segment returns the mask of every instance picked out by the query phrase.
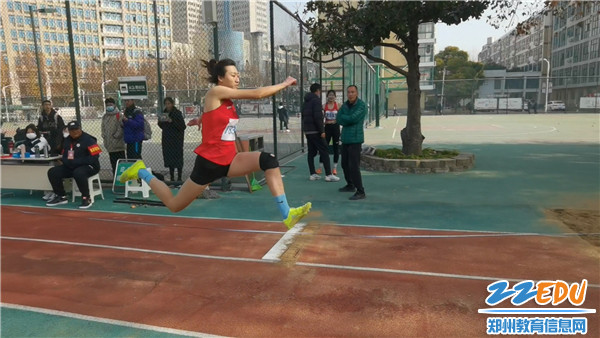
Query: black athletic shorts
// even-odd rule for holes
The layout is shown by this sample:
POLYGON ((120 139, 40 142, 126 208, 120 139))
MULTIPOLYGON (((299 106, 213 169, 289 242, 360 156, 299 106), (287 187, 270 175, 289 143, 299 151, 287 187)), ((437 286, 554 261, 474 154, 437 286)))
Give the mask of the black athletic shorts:
POLYGON ((230 166, 231 165, 220 165, 208 160, 203 157, 198 155, 195 161, 194 167, 190 176, 190 179, 195 183, 201 185, 205 185, 213 182, 216 180, 227 176, 230 166))

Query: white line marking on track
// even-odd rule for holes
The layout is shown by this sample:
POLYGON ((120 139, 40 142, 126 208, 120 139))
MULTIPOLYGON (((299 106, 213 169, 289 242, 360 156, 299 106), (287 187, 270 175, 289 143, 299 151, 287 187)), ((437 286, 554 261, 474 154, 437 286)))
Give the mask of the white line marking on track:
POLYGON ((392 139, 396 138, 395 137, 395 136, 397 129, 395 129, 393 130, 392 139))
MULTIPOLYGON (((379 268, 365 267, 351 266, 328 264, 312 263, 296 262, 295 265, 299 266, 334 269, 345 270, 350 270, 368 272, 377 272, 398 274, 402 274, 424 276, 437 277, 461 279, 475 280, 492 281, 505 280, 515 282, 523 281, 524 279, 507 278, 469 275, 455 274, 431 272, 421 271, 403 270, 379 268)), ((589 287, 600 288, 600 284, 588 284, 589 287)))
POLYGON ((261 259, 274 262, 280 261, 280 258, 285 252, 291 244, 296 236, 303 230, 307 223, 298 223, 297 225, 285 233, 279 240, 261 259))
POLYGON ((197 258, 220 260, 254 262, 265 262, 264 260, 258 259, 238 257, 220 256, 197 254, 186 253, 147 249, 138 248, 107 245, 87 243, 54 240, 30 238, 17 237, 1 236, 0 238, 8 240, 21 241, 37 242, 53 244, 57 244, 87 247, 125 251, 130 251, 148 253, 178 256, 197 258))
MULTIPOLYGON (((247 258, 223 256, 216 256, 175 252, 115 246, 63 241, 29 238, 0 236, 0 239, 20 241, 39 242, 44 243, 68 245, 109 249, 124 251, 129 251, 178 256, 206 259, 260 263, 274 264, 274 262, 268 260, 247 258)), ((328 264, 295 262, 295 265, 299 266, 336 269, 343 270, 353 270, 357 271, 415 275, 435 277, 475 280, 505 280, 518 282, 526 279, 521 279, 481 276, 466 275, 419 271, 403 270, 379 268, 362 267, 328 264)), ((600 284, 587 284, 591 287, 600 288, 600 284)))
MULTIPOLYGON (((408 227, 381 225, 364 225, 337 223, 326 224, 326 225, 346 227, 369 228, 376 228, 394 230, 417 230, 443 232, 461 232, 470 233, 493 234, 502 234, 520 236, 518 235, 529 236, 540 236, 559 237, 573 235, 570 233, 560 233, 554 234, 532 233, 508 232, 484 230, 460 229, 435 228, 425 227, 408 227)), ((199 217, 172 215, 162 215, 148 214, 142 216, 157 217, 170 217, 196 219, 217 220, 239 221, 246 222, 272 223, 277 222, 270 220, 252 220, 232 218, 199 217)), ((251 230, 220 228, 204 228, 200 227, 199 229, 222 231, 254 233, 277 234, 284 234, 284 231, 251 230)), ((111 213, 131 215, 131 213, 121 212, 95 211, 93 212, 104 213, 111 213)), ((153 223, 132 222, 124 221, 119 221, 126 223, 156 225, 153 223)), ((48 209, 48 208, 29 206, 31 205, 23 205, 19 207, 32 208, 48 209)), ((87 218, 96 220, 113 221, 112 219, 92 218, 87 218)), ((431 237, 437 235, 416 235, 419 236, 431 237)), ((16 211, 23 213, 36 213, 34 212, 27 212, 20 210, 16 211)), ((83 210, 80 212, 86 212, 90 210, 83 210)), ((19 205, 10 205, 12 207, 19 205)), ((589 235, 594 235, 594 233, 590 233, 589 235)))
POLYGON ((171 334, 195 337, 223 337, 220 336, 197 332, 169 328, 150 325, 131 322, 111 319, 85 315, 74 313, 61 311, 27 306, 2 302, 0 306, 6 308, 39 313, 70 318, 101 323, 106 324, 122 326, 131 328, 140 329, 171 334))
POLYGON ((139 222, 130 221, 120 220, 111 219, 95 218, 87 218, 90 220, 111 222, 124 223, 130 224, 145 225, 157 226, 161 226, 162 224, 155 223, 139 222))
POLYGON ((577 237, 582 235, 591 236, 598 236, 600 233, 572 233, 552 234, 530 233, 509 233, 487 234, 475 234, 453 235, 350 235, 341 235, 317 234, 317 235, 305 233, 299 235, 327 236, 336 237, 367 238, 372 239, 391 239, 414 238, 440 239, 461 238, 475 238, 498 237, 536 237, 534 236, 543 237, 577 237))

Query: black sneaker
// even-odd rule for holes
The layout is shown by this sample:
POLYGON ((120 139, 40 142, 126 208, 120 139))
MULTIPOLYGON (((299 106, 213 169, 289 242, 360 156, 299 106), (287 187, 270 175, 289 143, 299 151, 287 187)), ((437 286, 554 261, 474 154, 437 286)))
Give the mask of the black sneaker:
POLYGON ((89 197, 82 197, 82 200, 81 205, 77 208, 82 209, 86 209, 92 206, 93 203, 89 197))
POLYGON ((349 198, 349 200, 361 200, 366 198, 366 194, 364 193, 362 193, 356 192, 354 195, 349 198))
POLYGON ((50 201, 46 203, 46 206, 55 206, 65 204, 69 203, 68 202, 68 198, 67 200, 66 196, 58 196, 58 195, 50 201))
POLYGON ((339 189, 339 192, 355 192, 356 190, 355 186, 347 185, 339 189))

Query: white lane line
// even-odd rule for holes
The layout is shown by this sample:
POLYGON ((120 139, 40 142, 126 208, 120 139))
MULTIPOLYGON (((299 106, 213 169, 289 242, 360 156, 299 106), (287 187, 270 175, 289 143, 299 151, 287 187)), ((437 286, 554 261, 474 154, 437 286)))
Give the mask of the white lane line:
MULTIPOLYGON (((125 247, 73 242, 17 237, 0 236, 0 239, 58 244, 109 249, 168 255, 207 259, 261 263, 265 263, 272 264, 273 262, 268 260, 223 256, 217 256, 194 254, 157 250, 153 250, 125 247)), ((326 268, 342 270, 351 270, 367 272, 374 272, 398 274, 418 275, 423 276, 451 278, 459 279, 480 280, 492 281, 505 280, 518 282, 526 279, 516 279, 497 277, 479 276, 443 273, 421 271, 403 270, 352 266, 328 264, 312 263, 296 262, 295 265, 309 267, 326 268)), ((600 288, 600 284, 588 284, 589 287, 600 288)))
POLYGON ((395 129, 393 130, 392 139, 396 138, 395 137, 395 136, 397 129, 395 129))
POLYGON ((221 336, 191 331, 175 329, 157 326, 125 321, 111 319, 85 315, 74 313, 48 309, 41 308, 7 303, 2 302, 0 306, 6 308, 39 313, 76 319, 101 323, 106 324, 122 326, 132 328, 178 335, 194 337, 223 337, 221 336))
POLYGON ((114 223, 112 222, 121 223, 131 224, 142 225, 161 226, 162 224, 155 223, 139 222, 130 221, 122 220, 111 219, 97 218, 88 218, 88 220, 100 221, 105 222, 114 223))
MULTIPOLYGON (((45 212, 49 209, 60 211, 89 212, 95 213, 112 214, 120 214, 129 216, 134 215, 146 216, 160 218, 182 218, 196 220, 200 219, 211 220, 225 220, 245 222, 260 223, 281 223, 281 221, 275 221, 272 219, 268 220, 254 219, 228 218, 220 217, 214 217, 204 216, 198 217, 187 215, 179 215, 173 214, 163 215, 155 214, 133 213, 125 211, 105 211, 101 210, 79 209, 75 210, 61 209, 57 209, 53 207, 35 206, 29 205, 13 204, 8 205, 0 205, 3 207, 15 207, 24 208, 41 209, 45 212)), ((24 212, 21 210, 14 210, 18 212, 24 212)))
POLYGON ((367 238, 370 239, 391 239, 414 238, 421 238, 434 239, 438 238, 442 239, 463 238, 475 238, 498 237, 564 237, 575 237, 584 235, 589 236, 598 236, 600 233, 572 233, 552 234, 530 233, 510 233, 488 234, 474 234, 452 235, 356 235, 348 234, 350 235, 325 234, 317 234, 317 235, 305 233, 299 235, 327 236, 336 237, 367 238))
MULTIPOLYGON (((460 279, 475 280, 492 281, 505 280, 513 282, 519 282, 525 279, 506 278, 500 277, 494 277, 471 275, 453 274, 421 271, 403 270, 391 269, 377 268, 353 266, 314 263, 296 262, 295 265, 300 266, 322 268, 368 272, 377 272, 399 274, 413 275, 435 277, 449 278, 460 279)), ((600 284, 588 284, 589 287, 600 288, 600 284)))
MULTIPOLYGON (((426 227, 408 227, 381 225, 361 225, 338 223, 325 224, 331 226, 366 228, 374 228, 394 230, 417 230, 441 232, 458 232, 473 233, 488 234, 512 236, 529 236, 552 237, 556 237, 577 236, 579 234, 565 233, 550 234, 538 233, 531 233, 509 232, 483 230, 461 229, 434 228, 426 227)), ((248 229, 214 228, 195 227, 189 226, 184 226, 174 223, 174 227, 180 227, 195 228, 205 230, 247 233, 272 234, 276 235, 280 234, 284 234, 287 232, 281 231, 260 230, 248 229)), ((425 238, 446 237, 463 237, 462 235, 456 236, 432 235, 404 235, 396 236, 392 235, 388 236, 368 235, 345 235, 351 237, 384 238, 388 238, 421 237, 425 238)), ((144 225, 161 225, 154 223, 132 222, 109 219, 95 218, 87 218, 91 220, 98 220, 110 222, 114 221, 119 222, 144 225)), ((246 221, 251 222, 267 222, 272 223, 273 221, 242 220, 240 219, 228 219, 214 218, 218 220, 246 221)), ((177 217, 193 219, 198 219, 198 218, 179 216, 172 216, 177 217)), ((159 215, 147 215, 145 216, 166 217, 159 215)), ((18 212, 27 213, 35 213, 18 210, 18 212)), ((588 233, 587 235, 598 235, 595 233, 588 233)), ((482 237, 480 236, 466 236, 469 237, 482 237)), ((23 206, 27 208, 32 206, 23 206)), ((306 235, 301 232, 300 235, 306 235)))
POLYGON ((207 255, 176 252, 128 247, 117 246, 96 244, 64 241, 32 238, 1 236, 0 239, 19 241, 37 242, 53 244, 57 244, 77 246, 119 250, 122 251, 128 251, 148 253, 178 256, 197 258, 232 261, 255 262, 265 263, 265 261, 260 259, 246 258, 241 257, 221 256, 207 255))
POLYGON ((262 259, 267 261, 276 262, 280 261, 280 258, 285 252, 292 243, 294 238, 303 230, 307 223, 299 223, 288 231, 279 240, 262 258, 262 259))

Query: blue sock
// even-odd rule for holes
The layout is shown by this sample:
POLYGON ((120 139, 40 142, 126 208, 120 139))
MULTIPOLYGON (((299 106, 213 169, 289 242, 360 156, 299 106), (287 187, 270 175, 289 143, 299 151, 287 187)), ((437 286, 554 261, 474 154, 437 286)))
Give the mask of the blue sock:
POLYGON ((144 180, 147 184, 150 184, 151 179, 154 178, 155 178, 155 176, 145 169, 140 169, 138 172, 138 176, 139 178, 144 180))
POLYGON ((283 219, 287 219, 290 210, 285 193, 281 195, 277 196, 276 195, 275 200, 279 209, 283 219))

